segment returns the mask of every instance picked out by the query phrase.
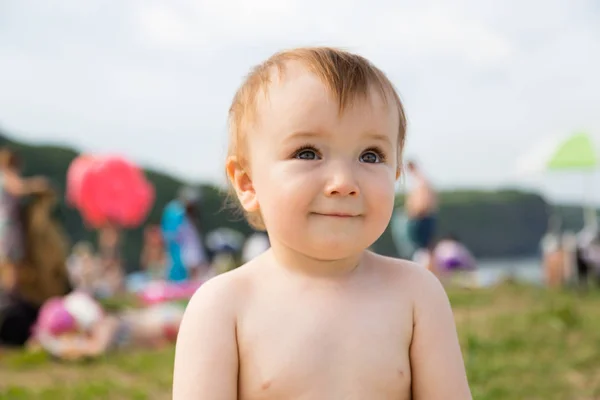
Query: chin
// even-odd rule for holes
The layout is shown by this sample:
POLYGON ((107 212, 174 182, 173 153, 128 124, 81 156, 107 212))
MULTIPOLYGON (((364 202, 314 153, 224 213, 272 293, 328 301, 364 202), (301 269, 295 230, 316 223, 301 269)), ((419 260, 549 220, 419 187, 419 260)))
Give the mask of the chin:
POLYGON ((350 241, 342 240, 325 240, 311 243, 308 247, 311 249, 306 253, 313 258, 328 261, 338 260, 350 257, 355 256, 368 248, 361 245, 361 241, 359 240, 350 241))

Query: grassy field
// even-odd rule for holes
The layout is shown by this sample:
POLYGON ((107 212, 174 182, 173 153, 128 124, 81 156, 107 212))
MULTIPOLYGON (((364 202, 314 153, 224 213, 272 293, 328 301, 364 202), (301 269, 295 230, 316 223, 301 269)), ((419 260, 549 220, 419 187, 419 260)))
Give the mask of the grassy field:
MULTIPOLYGON (((475 399, 558 399, 563 400, 600 399, 600 292, 581 294, 506 284, 495 289, 479 290, 451 290, 450 295, 455 313, 473 395, 475 399)), ((174 349, 170 348, 156 352, 138 352, 115 354, 98 361, 75 365, 54 362, 41 355, 12 352, 0 354, 0 399, 169 399, 174 349)))

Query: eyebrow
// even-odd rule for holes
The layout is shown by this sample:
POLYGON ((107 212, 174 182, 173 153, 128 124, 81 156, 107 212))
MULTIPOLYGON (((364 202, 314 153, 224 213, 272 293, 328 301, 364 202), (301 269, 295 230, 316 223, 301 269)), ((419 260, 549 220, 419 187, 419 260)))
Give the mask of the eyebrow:
POLYGON ((391 145, 392 144, 389 137, 386 135, 375 132, 368 132, 367 135, 367 137, 377 141, 384 142, 391 145))
MULTIPOLYGON (((299 132, 294 132, 286 138, 287 140, 302 139, 307 139, 322 136, 328 136, 328 134, 324 133, 309 131, 297 131, 299 132)), ((370 139, 381 142, 385 142, 387 144, 392 144, 389 137, 386 135, 375 132, 367 132, 366 136, 370 139)))

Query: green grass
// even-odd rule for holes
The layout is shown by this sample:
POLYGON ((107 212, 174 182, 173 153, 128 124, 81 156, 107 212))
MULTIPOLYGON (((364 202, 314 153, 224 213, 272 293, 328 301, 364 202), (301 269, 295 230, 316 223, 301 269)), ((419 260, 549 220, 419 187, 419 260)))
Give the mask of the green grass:
MULTIPOLYGON (((557 291, 507 284, 496 289, 474 290, 451 290, 449 294, 455 313, 470 384, 475 399, 589 399, 600 398, 600 293, 592 292, 585 294, 563 291, 557 291)), ((168 348, 161 351, 118 353, 93 362, 73 364, 56 362, 41 354, 10 352, 0 355, 0 399, 170 399, 173 349, 168 348)))

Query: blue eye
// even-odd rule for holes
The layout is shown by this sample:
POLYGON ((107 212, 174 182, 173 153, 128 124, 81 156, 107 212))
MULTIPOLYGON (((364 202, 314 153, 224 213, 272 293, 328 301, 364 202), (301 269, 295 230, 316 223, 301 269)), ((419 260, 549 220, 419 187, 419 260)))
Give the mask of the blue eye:
POLYGON ((382 163, 384 158, 380 151, 372 150, 368 150, 361 154, 360 159, 361 162, 366 163, 382 163))
POLYGON ((296 151, 294 155, 294 158, 302 160, 316 160, 320 159, 320 157, 318 153, 314 148, 310 147, 306 148, 303 148, 296 151))

